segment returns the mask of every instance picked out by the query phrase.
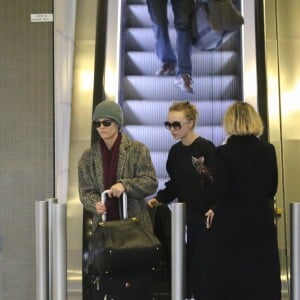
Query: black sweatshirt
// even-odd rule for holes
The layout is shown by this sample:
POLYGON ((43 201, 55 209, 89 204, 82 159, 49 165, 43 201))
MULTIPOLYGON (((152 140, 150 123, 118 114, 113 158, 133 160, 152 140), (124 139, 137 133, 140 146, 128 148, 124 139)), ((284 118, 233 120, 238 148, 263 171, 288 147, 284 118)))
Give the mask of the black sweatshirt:
POLYGON ((187 222, 204 222, 205 218, 205 214, 209 209, 216 210, 220 201, 222 201, 225 188, 225 183, 221 177, 221 170, 219 161, 217 155, 216 148, 213 143, 199 136, 191 145, 187 146, 183 145, 181 141, 173 145, 169 152, 166 166, 170 179, 165 185, 164 189, 159 191, 156 197, 159 202, 165 203, 169 203, 177 198, 178 202, 186 202, 187 222), (192 157, 197 160, 203 162, 200 167, 200 173, 194 165, 192 157))

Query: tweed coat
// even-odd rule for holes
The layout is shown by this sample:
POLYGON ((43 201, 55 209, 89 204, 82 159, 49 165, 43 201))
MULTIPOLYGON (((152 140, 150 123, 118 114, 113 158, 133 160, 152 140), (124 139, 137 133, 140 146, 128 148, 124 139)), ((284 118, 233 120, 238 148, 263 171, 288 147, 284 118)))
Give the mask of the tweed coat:
MULTIPOLYGON (((158 185, 156 174, 149 151, 145 145, 137 141, 133 141, 126 135, 122 133, 122 137, 120 147, 117 170, 117 181, 124 185, 128 200, 128 217, 137 217, 152 231, 152 225, 145 198, 155 193, 158 185)), ((103 181, 103 167, 99 140, 85 151, 79 160, 78 167, 79 191, 80 200, 85 208, 93 214, 93 219, 92 230, 94 231, 101 217, 96 211, 95 204, 101 200, 101 194, 104 190, 103 181)))

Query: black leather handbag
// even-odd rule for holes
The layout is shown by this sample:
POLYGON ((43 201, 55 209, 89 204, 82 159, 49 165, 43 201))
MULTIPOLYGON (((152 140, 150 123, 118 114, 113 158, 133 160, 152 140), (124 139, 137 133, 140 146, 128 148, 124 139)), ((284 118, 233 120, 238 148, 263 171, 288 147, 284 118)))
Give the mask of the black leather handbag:
MULTIPOLYGON (((127 196, 124 192, 123 197, 123 213, 125 219, 113 221, 104 221, 100 222, 90 240, 89 245, 90 262, 100 274, 113 274, 127 272, 149 271, 158 268, 161 262, 161 244, 153 232, 149 231, 137 218, 127 218, 127 196)), ((104 201, 107 191, 103 191, 101 199, 104 201)))

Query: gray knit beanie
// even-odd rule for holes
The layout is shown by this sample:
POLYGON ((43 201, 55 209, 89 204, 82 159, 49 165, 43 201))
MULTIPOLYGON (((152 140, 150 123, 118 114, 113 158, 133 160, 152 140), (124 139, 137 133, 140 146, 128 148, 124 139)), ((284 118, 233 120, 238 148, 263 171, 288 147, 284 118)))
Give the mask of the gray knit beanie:
POLYGON ((108 118, 114 120, 121 128, 123 125, 123 113, 121 108, 120 105, 113 101, 109 100, 105 100, 97 105, 94 111, 93 116, 93 121, 95 121, 101 118, 108 118))

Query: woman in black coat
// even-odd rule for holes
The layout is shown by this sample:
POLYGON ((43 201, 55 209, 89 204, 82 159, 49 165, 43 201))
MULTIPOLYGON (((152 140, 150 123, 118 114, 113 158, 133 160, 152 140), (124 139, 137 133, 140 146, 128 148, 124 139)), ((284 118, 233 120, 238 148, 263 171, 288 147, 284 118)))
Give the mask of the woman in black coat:
POLYGON ((219 210, 219 218, 217 225, 219 241, 222 245, 222 253, 219 258, 218 263, 219 272, 216 273, 218 286, 214 289, 218 292, 216 299, 221 300, 276 300, 281 299, 281 290, 280 269, 277 240, 277 235, 273 216, 274 210, 272 206, 274 197, 277 190, 277 166, 275 150, 273 145, 261 141, 258 137, 263 133, 263 125, 259 115, 252 106, 244 102, 239 102, 230 106, 224 117, 224 127, 228 136, 226 144, 218 147, 218 153, 223 160, 228 170, 229 187, 225 203, 219 210))
POLYGON ((204 300, 208 299, 209 294, 207 290, 208 278, 210 278, 211 262, 212 253, 214 249, 213 232, 214 216, 221 201, 223 196, 223 180, 220 180, 220 176, 221 170, 217 155, 217 150, 213 143, 197 135, 195 131, 195 127, 197 123, 197 111, 196 106, 186 101, 173 103, 170 107, 165 125, 174 139, 178 141, 171 148, 168 154, 166 166, 169 175, 169 179, 165 184, 165 188, 158 191, 154 198, 150 199, 148 202, 149 207, 155 207, 162 203, 167 204, 175 200, 186 204, 187 246, 187 281, 191 286, 191 291, 195 300, 204 300))

